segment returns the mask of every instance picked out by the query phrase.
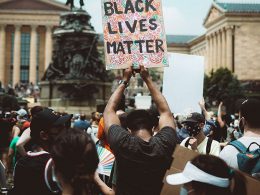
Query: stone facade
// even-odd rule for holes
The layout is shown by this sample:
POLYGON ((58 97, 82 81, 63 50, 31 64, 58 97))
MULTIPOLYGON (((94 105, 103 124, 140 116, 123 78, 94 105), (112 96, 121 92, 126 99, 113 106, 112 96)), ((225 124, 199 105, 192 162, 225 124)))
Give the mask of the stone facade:
POLYGON ((51 61, 52 43, 52 31, 59 24, 60 14, 69 10, 69 8, 58 2, 49 0, 0 0, 0 80, 5 85, 11 83, 14 85, 20 82, 21 78, 21 47, 22 49, 21 38, 22 33, 26 33, 30 34, 29 59, 29 64, 25 64, 29 67, 29 82, 36 83, 37 81, 37 77, 41 78, 51 61))

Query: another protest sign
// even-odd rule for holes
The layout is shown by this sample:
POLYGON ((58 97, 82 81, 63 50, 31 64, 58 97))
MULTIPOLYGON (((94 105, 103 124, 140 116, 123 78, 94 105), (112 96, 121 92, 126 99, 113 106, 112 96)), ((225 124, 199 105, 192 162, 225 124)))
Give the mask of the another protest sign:
POLYGON ((186 114, 192 112, 201 112, 198 102, 202 99, 203 95, 204 70, 204 57, 191 55, 172 53, 170 53, 169 58, 169 66, 164 69, 163 93, 169 105, 172 112, 176 114, 186 114))
POLYGON ((152 100, 151 96, 146 96, 138 95, 136 96, 135 97, 135 101, 136 109, 149 109, 151 106, 152 100))
POLYGON ((122 69, 127 68, 131 63, 135 67, 139 67, 139 65, 143 65, 148 68, 153 67, 159 67, 168 66, 166 37, 163 23, 162 4, 161 0, 102 0, 103 21, 104 37, 105 60, 107 69, 122 69))

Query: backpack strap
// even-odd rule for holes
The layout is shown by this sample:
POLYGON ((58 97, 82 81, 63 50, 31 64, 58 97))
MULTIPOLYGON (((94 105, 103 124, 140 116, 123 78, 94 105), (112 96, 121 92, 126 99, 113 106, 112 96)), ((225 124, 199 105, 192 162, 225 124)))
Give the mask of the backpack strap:
POLYGON ((229 145, 231 145, 237 149, 240 153, 246 153, 247 149, 244 145, 244 143, 243 145, 240 141, 236 140, 229 143, 229 145))
POLYGON ((207 143, 206 149, 206 153, 207 155, 210 154, 211 146, 213 140, 210 138, 208 138, 207 143))

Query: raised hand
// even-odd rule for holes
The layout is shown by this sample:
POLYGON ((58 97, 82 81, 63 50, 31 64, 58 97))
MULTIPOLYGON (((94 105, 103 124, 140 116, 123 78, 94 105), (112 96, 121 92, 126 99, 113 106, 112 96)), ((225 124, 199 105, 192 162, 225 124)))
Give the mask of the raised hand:
POLYGON ((123 80, 129 82, 129 81, 131 78, 133 74, 132 66, 130 66, 130 67, 124 70, 123 80))
POLYGON ((149 73, 147 68, 145 68, 142 64, 140 67, 140 76, 141 76, 143 80, 147 80, 149 77, 149 73))

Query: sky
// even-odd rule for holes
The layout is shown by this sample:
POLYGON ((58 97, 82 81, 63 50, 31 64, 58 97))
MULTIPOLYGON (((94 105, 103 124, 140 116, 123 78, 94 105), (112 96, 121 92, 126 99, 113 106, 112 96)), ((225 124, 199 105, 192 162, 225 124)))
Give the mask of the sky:
MULTIPOLYGON (((163 11, 164 19, 166 34, 181 35, 200 35, 204 34, 206 30, 203 26, 204 19, 206 17, 213 0, 162 0, 163 6, 163 11)), ((101 0, 84 0, 85 4, 84 8, 91 16, 91 23, 95 29, 98 33, 102 33, 102 25, 101 4, 101 0)), ((218 2, 227 2, 245 3, 243 2, 250 3, 260 3, 260 0, 218 0, 218 2)), ((75 4, 78 4, 79 0, 74 0, 75 4)), ((65 3, 67 0, 58 0, 65 3)))

